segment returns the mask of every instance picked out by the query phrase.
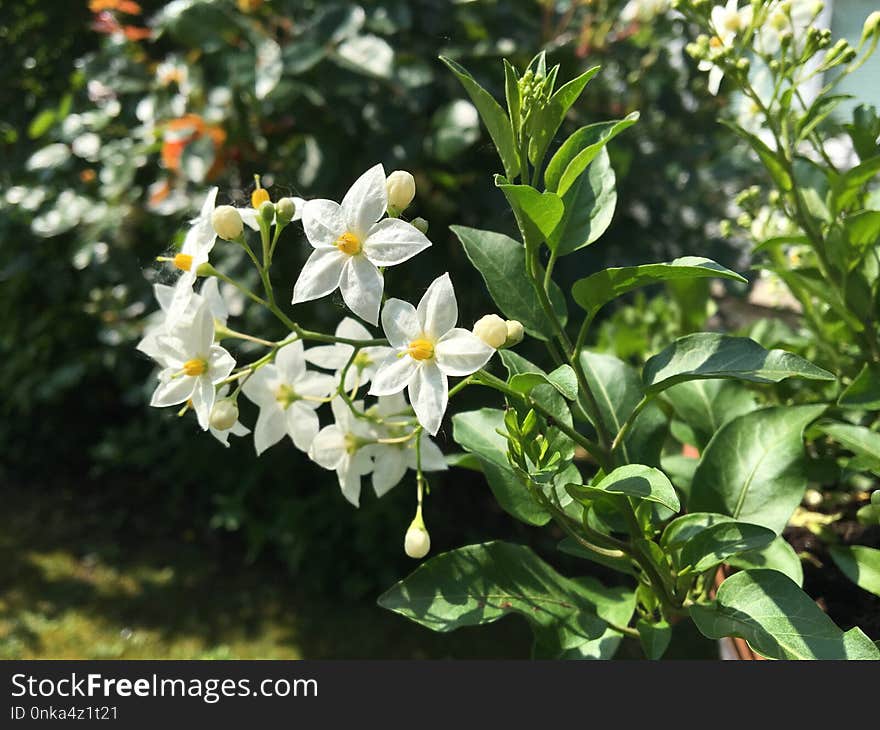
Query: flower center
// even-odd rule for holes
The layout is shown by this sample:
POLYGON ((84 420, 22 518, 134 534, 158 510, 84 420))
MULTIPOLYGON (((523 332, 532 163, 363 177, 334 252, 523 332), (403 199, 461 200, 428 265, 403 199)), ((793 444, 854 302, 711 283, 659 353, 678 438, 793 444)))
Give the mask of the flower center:
POLYGON ((294 402, 299 399, 299 397, 293 388, 287 384, 280 384, 275 392, 275 397, 279 404, 285 409, 289 407, 294 402))
POLYGON ((197 377, 206 373, 208 369, 208 364, 206 360, 201 358, 194 358, 185 362, 182 369, 185 375, 193 377, 197 377))
POLYGON ((353 363, 356 369, 360 371, 374 363, 373 360, 368 354, 361 350, 354 358, 353 363))
POLYGON ((738 13, 730 13, 724 18, 723 25, 724 29, 728 31, 735 32, 739 30, 741 24, 740 17, 738 13))
POLYGON ((713 48, 720 48, 723 44, 721 38, 717 36, 713 36, 710 40, 710 46, 713 48))
POLYGON ((360 253, 362 248, 361 242, 359 237, 353 233, 347 231, 336 240, 335 244, 338 249, 347 255, 352 256, 360 253))
POLYGON ((359 449, 362 444, 361 440, 353 434, 347 433, 344 437, 345 450, 348 454, 352 455, 359 449))
POLYGON ((410 342, 408 347, 407 352, 413 359, 422 361, 433 358, 434 354, 434 346, 432 342, 423 338, 419 338, 410 342))
POLYGON ((787 16, 783 11, 778 10, 772 14, 769 19, 769 23, 772 28, 778 32, 784 30, 787 25, 787 16))
POLYGON ((193 258, 190 254, 178 253, 173 257, 172 261, 175 267, 184 271, 188 271, 192 268, 193 258))

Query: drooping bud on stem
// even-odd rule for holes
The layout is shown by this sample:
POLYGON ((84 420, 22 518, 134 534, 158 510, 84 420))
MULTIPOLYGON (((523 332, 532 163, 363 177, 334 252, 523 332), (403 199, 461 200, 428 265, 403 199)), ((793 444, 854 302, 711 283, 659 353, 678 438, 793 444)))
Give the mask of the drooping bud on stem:
POLYGON ((423 520, 421 510, 421 505, 418 506, 416 514, 405 535, 404 545, 405 553, 410 557, 416 559, 421 559, 430 551, 430 537, 423 520))
POLYGON ((230 398, 224 398, 215 403, 210 415, 210 426, 218 430, 223 431, 231 429, 238 420, 239 412, 236 402, 230 398))

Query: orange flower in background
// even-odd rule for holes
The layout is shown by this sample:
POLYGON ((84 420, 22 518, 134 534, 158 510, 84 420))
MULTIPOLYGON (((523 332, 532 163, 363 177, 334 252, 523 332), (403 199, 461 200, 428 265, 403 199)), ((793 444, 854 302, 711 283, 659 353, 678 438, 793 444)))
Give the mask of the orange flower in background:
POLYGON ((131 15, 141 15, 142 9, 138 3, 131 0, 90 0, 89 5, 90 12, 97 13, 108 10, 112 10, 131 15))
POLYGON ((206 137, 212 139, 215 157, 212 165, 207 174, 208 179, 214 176, 224 167, 220 152, 226 140, 226 132, 219 126, 207 124, 199 114, 188 114, 180 118, 169 121, 165 126, 161 154, 163 165, 170 171, 179 172, 183 153, 187 145, 206 137))
POLYGON ((122 30, 125 36, 128 40, 135 41, 142 40, 151 37, 151 30, 148 28, 133 26, 123 26, 122 30))

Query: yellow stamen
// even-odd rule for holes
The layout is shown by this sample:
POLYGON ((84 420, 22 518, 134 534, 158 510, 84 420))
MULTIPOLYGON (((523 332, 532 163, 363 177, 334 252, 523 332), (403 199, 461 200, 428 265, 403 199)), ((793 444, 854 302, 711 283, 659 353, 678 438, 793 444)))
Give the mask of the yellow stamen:
POLYGON ((713 48, 717 48, 722 46, 723 44, 722 40, 717 36, 715 36, 710 39, 710 46, 713 48))
POLYGON ((361 242, 358 236, 351 232, 347 232, 338 238, 335 244, 338 249, 349 256, 359 254, 362 248, 361 242))
POLYGON ((251 199, 252 208, 258 209, 262 203, 271 200, 267 190, 262 188, 257 188, 252 192, 251 199))
POLYGON ((182 270, 188 271, 192 268, 193 258, 190 254, 178 253, 173 257, 172 261, 175 267, 182 270))
POLYGON ((202 375, 208 371, 208 364, 206 360, 199 358, 195 358, 187 361, 183 364, 183 371, 186 376, 197 377, 202 375))
POLYGON ((410 341, 407 352, 414 360, 427 360, 433 358, 434 354, 434 346, 432 342, 426 339, 421 338, 410 341))
POLYGON ((286 384, 280 384, 276 390, 275 394, 275 398, 284 409, 288 408, 291 404, 300 398, 292 387, 286 384))

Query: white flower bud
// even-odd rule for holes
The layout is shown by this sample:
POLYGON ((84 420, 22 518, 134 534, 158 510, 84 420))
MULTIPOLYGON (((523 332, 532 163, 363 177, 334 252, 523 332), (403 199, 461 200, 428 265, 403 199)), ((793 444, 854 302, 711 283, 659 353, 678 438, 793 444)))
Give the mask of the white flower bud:
POLYGON ((213 407, 210 416, 210 426, 220 431, 225 431, 231 429, 238 420, 239 412, 236 402, 228 398, 224 398, 216 402, 213 407))
POLYGON ((386 189, 388 201, 389 214, 397 216, 408 207, 414 198, 416 190, 414 178, 409 172, 398 170, 393 172, 386 178, 386 189))
POLYGON ((495 314, 490 314, 484 316, 476 322, 473 328, 473 334, 489 346, 495 349, 499 349, 505 344, 507 337, 507 326, 505 321, 499 316, 495 314))
POLYGON ((224 240, 232 241, 237 239, 242 234, 243 228, 243 223, 240 214, 234 207, 227 205, 221 205, 214 209, 211 217, 212 225, 217 235, 224 240))
POLYGON ((283 224, 289 223, 293 218, 296 212, 296 205, 293 199, 289 197, 286 197, 279 200, 275 206, 275 210, 278 221, 283 224))
POLYGON ((417 515, 406 532, 404 543, 404 547, 406 555, 415 559, 421 559, 430 551, 430 537, 425 527, 420 515, 417 515))
POLYGON ((506 347, 511 347, 520 343, 524 338, 524 328, 521 322, 514 320, 508 320, 506 323, 506 339, 504 345, 506 347))

